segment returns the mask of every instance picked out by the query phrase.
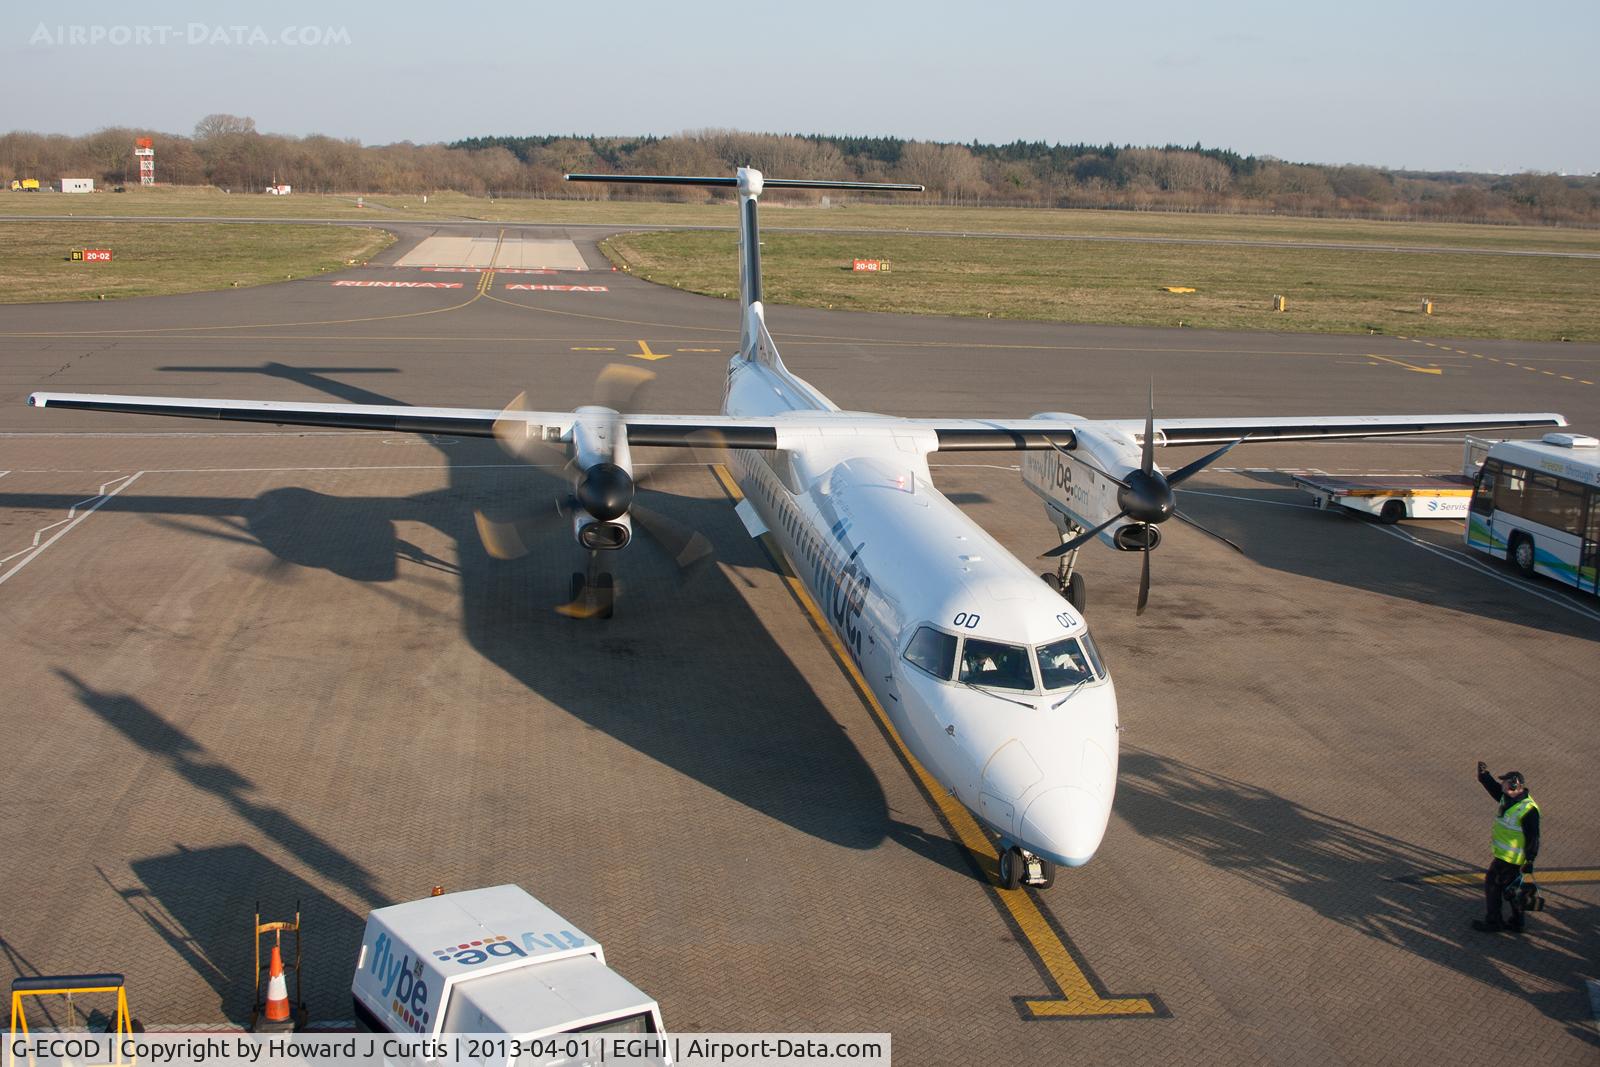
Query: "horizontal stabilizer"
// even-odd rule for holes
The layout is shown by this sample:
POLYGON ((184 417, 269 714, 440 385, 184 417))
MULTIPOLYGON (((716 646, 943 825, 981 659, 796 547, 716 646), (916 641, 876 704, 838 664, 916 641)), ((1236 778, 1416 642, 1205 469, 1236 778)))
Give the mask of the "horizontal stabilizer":
MULTIPOLYGON (((650 184, 713 187, 738 187, 739 179, 733 176, 688 176, 609 174, 568 174, 564 176, 566 181, 623 184, 650 184)), ((765 188, 825 189, 877 191, 925 191, 924 185, 911 183, 884 183, 845 181, 764 178, 762 183, 765 188)))

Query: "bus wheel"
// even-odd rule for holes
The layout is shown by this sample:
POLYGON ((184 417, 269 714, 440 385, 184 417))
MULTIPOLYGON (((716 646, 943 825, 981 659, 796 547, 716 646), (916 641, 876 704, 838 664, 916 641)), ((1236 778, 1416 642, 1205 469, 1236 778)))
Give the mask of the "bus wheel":
POLYGON ((1534 543, 1531 537, 1524 534, 1518 534, 1513 537, 1510 547, 1509 556, 1517 570, 1527 577, 1534 577, 1536 557, 1534 543))
POLYGON ((1406 507, 1403 501, 1395 499, 1390 499, 1383 504, 1378 517, 1383 524, 1396 524, 1406 516, 1406 507))

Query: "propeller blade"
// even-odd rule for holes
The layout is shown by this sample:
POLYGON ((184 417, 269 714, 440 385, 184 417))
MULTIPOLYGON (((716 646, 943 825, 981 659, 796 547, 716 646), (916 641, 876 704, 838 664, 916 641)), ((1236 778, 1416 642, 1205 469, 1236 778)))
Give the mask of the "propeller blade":
POLYGON ((1064 448, 1051 439, 1047 437, 1047 442, 1058 452, 1087 467, 1095 473, 1122 488, 1127 488, 1126 482, 1110 474, 1095 464, 1064 448))
POLYGON ((613 363, 604 367, 597 379, 594 392, 594 404, 625 414, 634 412, 637 395, 642 388, 656 377, 655 373, 639 365, 626 365, 613 363))
POLYGON ((1167 475, 1167 481, 1169 485, 1176 486, 1194 474, 1203 469, 1238 445, 1244 442, 1245 436, 1227 444, 1188 464, 1176 471, 1167 475))
POLYGON ((1154 440, 1153 420, 1154 416, 1153 389, 1153 378, 1149 386, 1147 416, 1144 431, 1143 447, 1141 461, 1141 470, 1147 475, 1151 474, 1153 470, 1154 440))
POLYGON ((1126 512, 1119 512, 1118 514, 1090 530, 1064 543, 1041 554, 1041 558, 1060 556, 1077 548, 1091 540, 1104 530, 1126 516, 1126 512))
POLYGON ((1147 542, 1142 552, 1143 558, 1141 577, 1136 611, 1136 615, 1141 615, 1145 612, 1148 601, 1150 582, 1150 549, 1147 542))
POLYGON ((576 600, 569 603, 557 605, 554 610, 558 613, 568 618, 583 620, 594 618, 602 613, 604 607, 599 602, 597 597, 591 595, 587 591, 576 600))
POLYGON ((490 519, 480 510, 476 510, 474 516, 480 540, 488 554, 495 559, 506 560, 519 559, 529 553, 531 536, 524 523, 514 522, 502 522, 490 519))
POLYGON ((1199 523, 1180 512, 1174 511, 1175 517, 1185 524, 1223 543, 1243 555, 1244 551, 1239 545, 1222 535, 1208 529, 1199 523))
POLYGON ((635 503, 630 512, 636 523, 671 556, 681 571, 686 571, 712 554, 711 544, 703 534, 651 508, 635 503))
MULTIPOLYGON (((527 410, 527 395, 524 390, 503 411, 492 427, 495 438, 507 453, 531 465, 565 467, 569 461, 565 448, 535 435, 532 424, 522 418, 507 417, 527 410)), ((539 427, 539 435, 544 431, 539 427)))

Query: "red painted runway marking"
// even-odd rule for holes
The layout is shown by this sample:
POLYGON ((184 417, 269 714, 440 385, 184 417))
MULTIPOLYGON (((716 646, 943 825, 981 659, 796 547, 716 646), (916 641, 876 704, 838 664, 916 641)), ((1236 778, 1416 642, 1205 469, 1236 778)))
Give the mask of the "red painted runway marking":
POLYGON ((333 286, 344 287, 414 288, 429 288, 458 289, 463 288, 463 282, 370 280, 341 280, 332 282, 333 286))
POLYGON ((608 286, 590 286, 538 283, 513 283, 503 286, 507 290, 559 291, 564 292, 608 292, 608 286))
POLYGON ((495 273, 551 275, 557 273, 555 270, 542 268, 504 268, 425 266, 421 270, 427 272, 466 273, 478 274, 492 269, 495 273))

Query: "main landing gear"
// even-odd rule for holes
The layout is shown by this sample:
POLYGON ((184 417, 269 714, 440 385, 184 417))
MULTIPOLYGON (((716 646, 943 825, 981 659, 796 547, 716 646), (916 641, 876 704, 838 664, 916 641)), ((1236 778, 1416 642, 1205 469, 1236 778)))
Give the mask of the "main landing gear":
POLYGON ((999 883, 1002 888, 1010 890, 1023 885, 1038 889, 1048 889, 1054 884, 1057 864, 1015 846, 1004 847, 1003 841, 999 857, 999 883))
MULTIPOLYGON (((1057 572, 1042 572, 1041 579, 1082 613, 1086 607, 1086 586, 1083 577, 1073 569, 1079 549, 1075 549, 1057 558, 1057 572)), ((1074 526, 1061 536, 1064 543, 1082 534, 1082 530, 1074 526)))
POLYGON ((570 602, 557 610, 572 618, 592 618, 609 619, 613 617, 615 594, 614 578, 610 572, 603 569, 599 561, 600 552, 590 551, 586 572, 572 572, 570 602))

